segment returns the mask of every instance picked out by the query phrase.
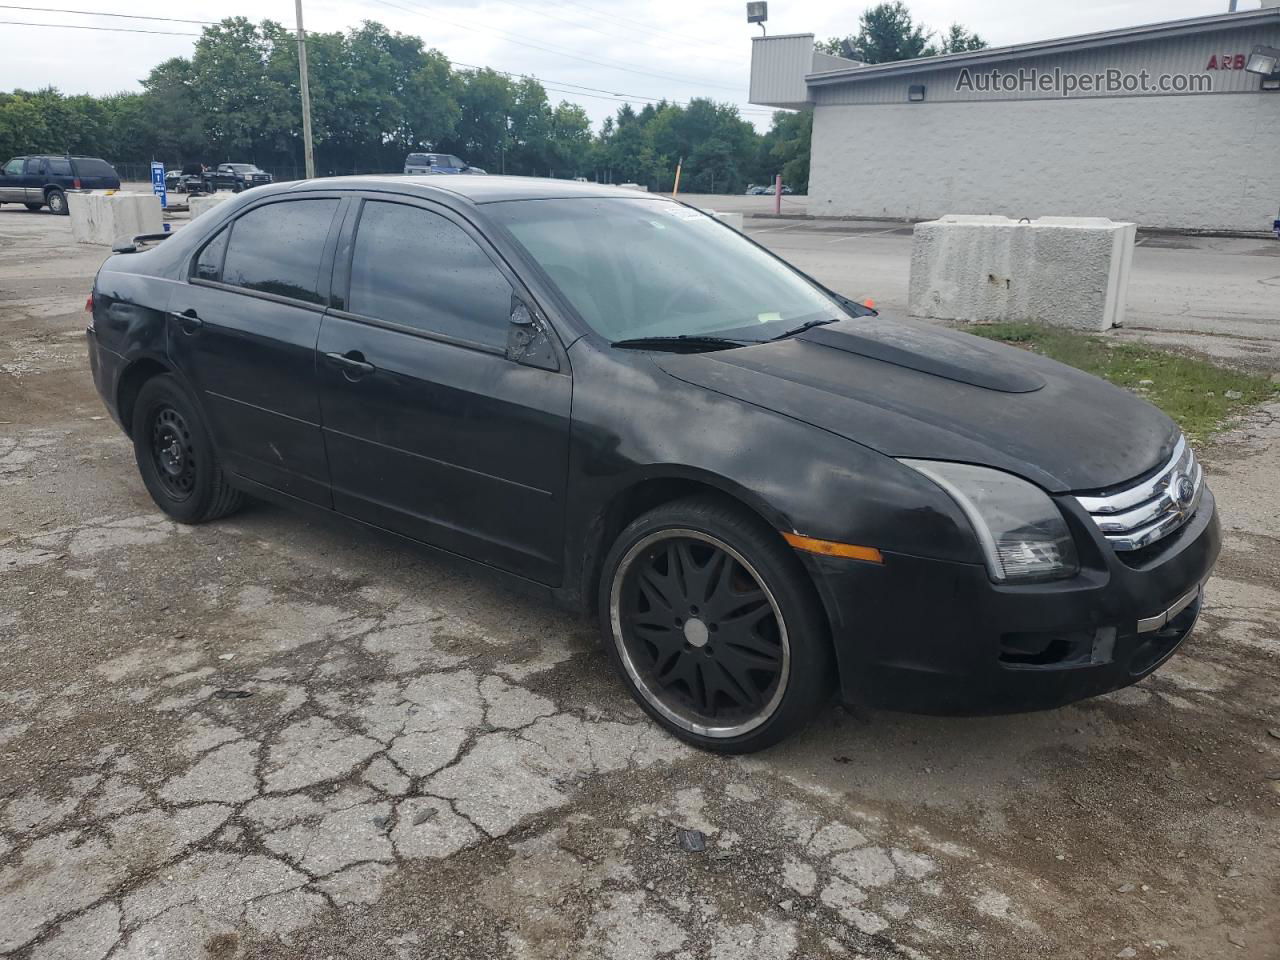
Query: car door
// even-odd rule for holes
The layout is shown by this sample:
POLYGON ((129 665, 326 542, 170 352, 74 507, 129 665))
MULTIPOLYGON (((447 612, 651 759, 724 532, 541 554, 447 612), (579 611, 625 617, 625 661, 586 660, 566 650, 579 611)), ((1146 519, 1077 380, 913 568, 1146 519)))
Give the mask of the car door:
POLYGON ((25 167, 25 158, 16 158, 8 161, 0 172, 0 202, 24 202, 26 197, 25 187, 22 181, 25 167))
POLYGON ((201 246, 191 263, 188 282, 174 290, 169 303, 168 351, 173 362, 196 390, 225 466, 236 474, 308 502, 331 506, 315 374, 315 347, 328 294, 332 258, 345 201, 336 195, 312 195, 263 202, 247 209, 201 246))
POLYGON ((47 158, 41 157, 27 158, 22 179, 25 203, 44 203, 44 192, 43 187, 47 177, 47 158))
POLYGON ((491 246, 466 221, 431 203, 365 198, 358 216, 350 216, 335 260, 335 307, 324 317, 318 350, 321 413, 336 510, 543 583, 557 584, 560 577, 571 392, 567 361, 550 342, 539 367, 507 358, 506 348, 514 305, 518 319, 533 301, 491 246))

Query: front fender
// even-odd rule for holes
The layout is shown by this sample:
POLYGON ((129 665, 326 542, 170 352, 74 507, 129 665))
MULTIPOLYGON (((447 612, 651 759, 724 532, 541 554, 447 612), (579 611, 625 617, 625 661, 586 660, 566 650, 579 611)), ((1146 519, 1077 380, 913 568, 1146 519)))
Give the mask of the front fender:
POLYGON ((982 556, 969 524, 948 496, 925 478, 891 458, 805 422, 672 378, 643 353, 624 357, 579 342, 573 347, 574 391, 567 542, 571 557, 589 557, 590 532, 618 496, 638 482, 656 478, 688 479, 723 491, 758 513, 779 531, 878 548, 882 551, 979 564, 982 556))

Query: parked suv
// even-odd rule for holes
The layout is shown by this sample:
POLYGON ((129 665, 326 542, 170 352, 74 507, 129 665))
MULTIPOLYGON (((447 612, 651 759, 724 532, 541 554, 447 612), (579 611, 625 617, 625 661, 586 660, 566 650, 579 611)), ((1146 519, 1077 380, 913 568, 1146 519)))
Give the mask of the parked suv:
POLYGON ((68 191, 107 189, 119 189, 121 184, 119 176, 113 167, 103 159, 84 157, 38 155, 10 159, 0 170, 0 203, 22 203, 32 212, 47 206, 53 214, 64 215, 68 212, 66 197, 68 191))
POLYGON ((656 722, 695 745, 728 753, 760 749, 799 729, 838 689, 846 702, 943 712, 1005 712, 1050 707, 1128 686, 1159 668, 1191 632, 1221 544, 1214 500, 1190 446, 1167 415, 1130 392, 1028 351, 870 309, 839 296, 723 223, 673 200, 600 185, 519 177, 351 177, 268 187, 239 196, 150 247, 145 237, 120 246, 95 279, 87 344, 96 388, 131 438, 142 480, 161 510, 180 523, 204 523, 232 512, 245 493, 334 512, 467 559, 599 616, 602 641, 624 685, 656 722))
POLYGON ((486 170, 472 166, 457 156, 439 153, 411 153, 406 158, 404 169, 405 175, 418 174, 459 174, 486 175, 486 170))

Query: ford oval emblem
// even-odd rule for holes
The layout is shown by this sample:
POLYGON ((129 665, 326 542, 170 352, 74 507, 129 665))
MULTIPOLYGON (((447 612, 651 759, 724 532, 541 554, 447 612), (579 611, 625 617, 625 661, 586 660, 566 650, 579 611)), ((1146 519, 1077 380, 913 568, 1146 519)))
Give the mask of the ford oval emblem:
POLYGON ((1195 494, 1195 485, 1191 477, 1185 474, 1174 477, 1170 484, 1170 493, 1175 505, 1180 509, 1186 509, 1191 503, 1195 494))

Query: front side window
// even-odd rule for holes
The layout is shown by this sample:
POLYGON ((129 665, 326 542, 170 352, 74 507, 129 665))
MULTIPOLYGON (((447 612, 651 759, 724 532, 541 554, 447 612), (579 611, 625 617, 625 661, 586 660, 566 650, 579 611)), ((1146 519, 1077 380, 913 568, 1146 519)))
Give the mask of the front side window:
POLYGON ((267 204, 249 211, 233 223, 222 272, 222 282, 254 291, 276 294, 311 303, 322 303, 319 281, 324 248, 332 220, 339 203, 338 199, 303 199, 267 204))
POLYGON ((739 234, 697 210, 660 198, 584 198, 576 199, 507 201, 486 205, 486 211, 501 221, 548 275, 589 326, 611 341, 635 338, 695 335, 766 339, 813 320, 845 317, 844 309, 796 271, 783 264, 739 234))
POLYGON ((416 207, 373 200, 365 204, 359 222, 352 258, 349 310, 357 314, 466 341, 496 346, 505 344, 510 315, 512 289, 510 283, 479 246, 463 229, 443 216, 416 207))
POLYGON ((24 160, 20 158, 11 160, 4 166, 3 171, 5 175, 13 176, 20 175, 23 171, 24 160))

